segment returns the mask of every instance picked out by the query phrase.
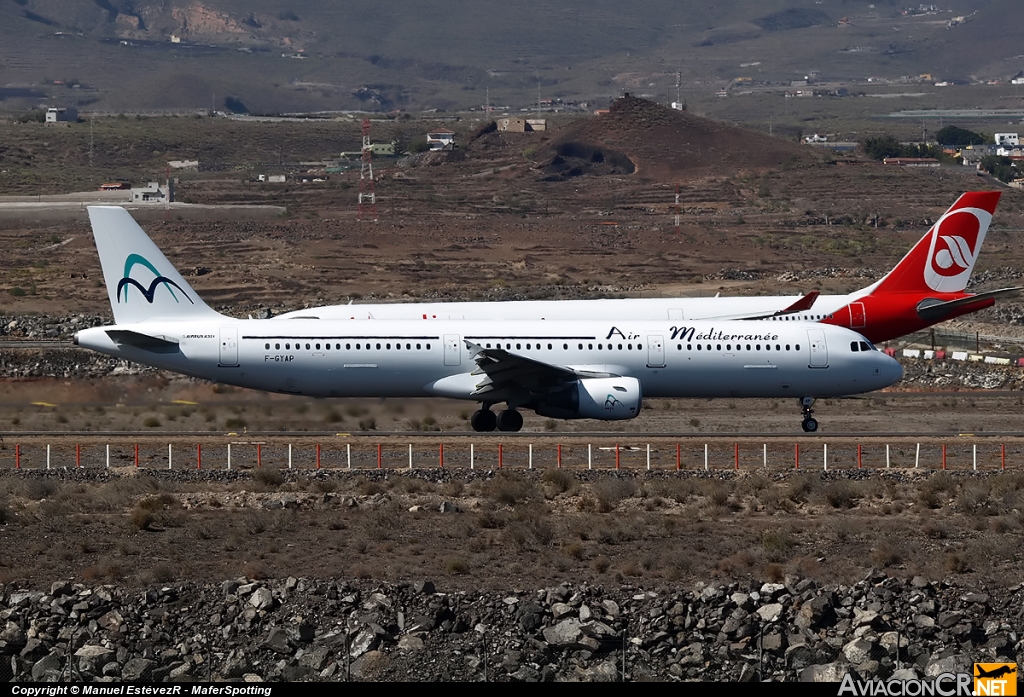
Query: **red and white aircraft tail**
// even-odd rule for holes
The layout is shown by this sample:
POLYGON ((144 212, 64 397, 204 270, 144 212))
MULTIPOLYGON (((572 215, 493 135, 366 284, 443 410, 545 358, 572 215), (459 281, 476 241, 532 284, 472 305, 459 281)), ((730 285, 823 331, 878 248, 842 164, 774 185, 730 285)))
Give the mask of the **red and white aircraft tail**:
POLYGON ((964 291, 972 273, 1001 194, 999 191, 966 192, 944 213, 928 232, 886 276, 866 290, 870 293, 959 293, 964 291))
POLYGON ((876 341, 911 333, 927 326, 993 305, 996 297, 1020 292, 1021 288, 1008 288, 977 294, 969 294, 965 292, 1001 194, 997 191, 966 192, 951 206, 892 270, 876 283, 851 295, 849 304, 833 312, 825 322, 860 330, 869 338, 876 341))

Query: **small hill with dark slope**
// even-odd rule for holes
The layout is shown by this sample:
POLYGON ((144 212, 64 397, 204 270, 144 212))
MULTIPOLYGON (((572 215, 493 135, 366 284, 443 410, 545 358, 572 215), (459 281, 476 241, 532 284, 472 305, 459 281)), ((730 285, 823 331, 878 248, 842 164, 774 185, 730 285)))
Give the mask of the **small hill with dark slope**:
POLYGON ((627 96, 614 101, 609 113, 589 120, 569 130, 554 143, 552 158, 544 170, 550 178, 565 178, 587 174, 621 174, 636 173, 645 178, 667 180, 716 174, 772 170, 784 165, 808 164, 818 161, 819 155, 796 143, 665 107, 651 101, 627 96))

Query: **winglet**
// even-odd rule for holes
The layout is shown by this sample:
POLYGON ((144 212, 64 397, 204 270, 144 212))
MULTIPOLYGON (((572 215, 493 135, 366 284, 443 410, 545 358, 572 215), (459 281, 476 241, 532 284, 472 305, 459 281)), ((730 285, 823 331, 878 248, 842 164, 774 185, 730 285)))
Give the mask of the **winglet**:
POLYGON ((775 313, 774 316, 778 316, 804 312, 810 310, 819 296, 820 291, 811 291, 786 308, 775 313))

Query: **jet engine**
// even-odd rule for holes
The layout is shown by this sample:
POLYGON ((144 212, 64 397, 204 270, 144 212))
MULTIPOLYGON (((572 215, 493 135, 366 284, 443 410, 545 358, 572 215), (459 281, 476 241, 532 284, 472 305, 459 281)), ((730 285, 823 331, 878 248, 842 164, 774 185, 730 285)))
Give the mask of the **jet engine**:
POLYGON ((640 413, 642 406, 642 391, 639 379, 628 377, 589 378, 570 383, 530 405, 538 415, 562 419, 586 418, 604 420, 621 420, 634 418, 640 413))

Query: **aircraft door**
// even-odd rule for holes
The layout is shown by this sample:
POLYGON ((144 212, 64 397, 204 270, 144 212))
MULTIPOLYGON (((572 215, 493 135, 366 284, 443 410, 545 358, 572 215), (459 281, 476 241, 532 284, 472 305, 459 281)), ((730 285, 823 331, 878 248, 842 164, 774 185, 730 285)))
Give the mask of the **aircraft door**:
POLYGON ((444 337, 444 364, 447 366, 457 366, 461 365, 461 360, 460 339, 458 334, 446 334, 444 337))
POLYGON ((864 303, 860 302, 854 302, 849 305, 851 320, 850 328, 856 329, 865 327, 866 317, 864 303))
POLYGON ((809 367, 814 368, 828 368, 828 354, 824 331, 819 329, 807 329, 810 352, 810 358, 809 367))
POLYGON ((237 328, 229 327, 222 327, 220 330, 220 341, 219 366, 238 366, 238 337, 237 328))
POLYGON ((648 350, 648 362, 647 367, 652 368, 660 368, 665 367, 665 355, 664 340, 662 336, 647 336, 648 350))

